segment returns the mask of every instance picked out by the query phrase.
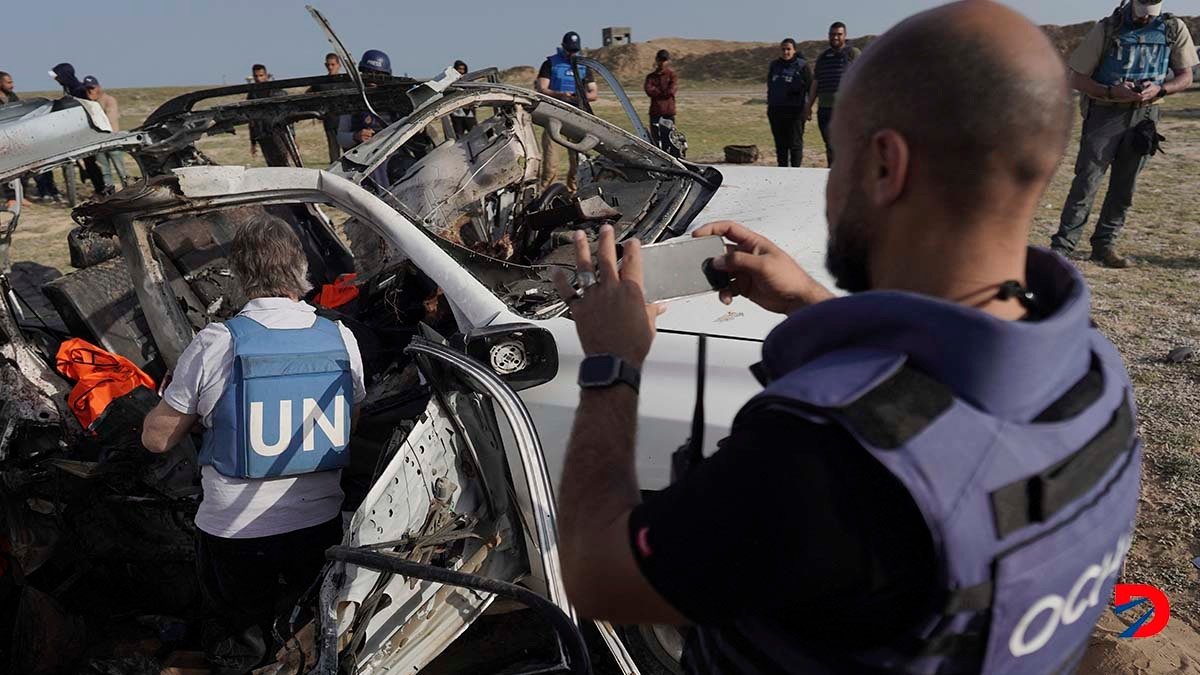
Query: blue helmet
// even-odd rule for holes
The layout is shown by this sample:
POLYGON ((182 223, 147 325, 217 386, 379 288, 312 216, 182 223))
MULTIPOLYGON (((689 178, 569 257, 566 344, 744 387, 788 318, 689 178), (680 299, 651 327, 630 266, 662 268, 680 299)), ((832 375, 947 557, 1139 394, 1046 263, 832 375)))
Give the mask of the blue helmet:
POLYGON ((577 32, 571 31, 566 33, 563 37, 561 45, 564 51, 570 54, 579 53, 582 49, 582 43, 580 35, 577 32))
POLYGON ((380 50, 371 49, 364 52, 358 66, 359 71, 369 71, 381 73, 388 75, 392 74, 390 59, 386 53, 380 50))

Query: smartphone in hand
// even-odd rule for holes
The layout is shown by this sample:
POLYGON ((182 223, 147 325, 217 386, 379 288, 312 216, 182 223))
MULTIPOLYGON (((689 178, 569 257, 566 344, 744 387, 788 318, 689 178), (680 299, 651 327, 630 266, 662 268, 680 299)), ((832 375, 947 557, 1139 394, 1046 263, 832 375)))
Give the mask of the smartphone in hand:
POLYGON ((643 246, 641 250, 643 263, 645 297, 648 303, 665 302, 718 291, 728 286, 731 281, 726 273, 713 269, 711 259, 726 255, 726 245, 721 236, 694 238, 686 236, 657 244, 643 246))

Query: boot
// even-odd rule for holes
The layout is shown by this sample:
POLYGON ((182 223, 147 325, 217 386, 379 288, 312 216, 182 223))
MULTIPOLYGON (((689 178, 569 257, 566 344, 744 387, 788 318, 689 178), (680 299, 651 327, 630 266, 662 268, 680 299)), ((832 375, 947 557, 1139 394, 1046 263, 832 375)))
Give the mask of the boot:
POLYGON ((1133 260, 1122 256, 1117 253, 1114 247, 1108 246, 1109 247, 1094 248, 1090 257, 1090 260, 1110 269, 1124 269, 1134 266, 1133 260))

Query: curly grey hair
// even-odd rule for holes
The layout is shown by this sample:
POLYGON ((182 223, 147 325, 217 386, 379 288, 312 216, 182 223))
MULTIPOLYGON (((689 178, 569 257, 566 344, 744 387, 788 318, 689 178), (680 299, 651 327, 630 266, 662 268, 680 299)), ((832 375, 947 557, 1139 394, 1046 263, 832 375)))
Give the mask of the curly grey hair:
POLYGON ((246 300, 268 297, 303 297, 310 289, 307 260, 300 240, 289 224, 277 217, 264 214, 251 219, 239 227, 231 245, 230 260, 232 271, 241 284, 246 300))

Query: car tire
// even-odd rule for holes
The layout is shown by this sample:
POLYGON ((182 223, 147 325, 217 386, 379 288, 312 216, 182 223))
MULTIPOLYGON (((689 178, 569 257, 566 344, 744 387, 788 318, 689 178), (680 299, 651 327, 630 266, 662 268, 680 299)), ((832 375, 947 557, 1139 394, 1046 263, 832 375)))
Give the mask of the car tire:
POLYGON ((684 640, 683 635, 676 626, 633 626, 617 626, 617 631, 634 661, 643 675, 684 675, 680 661, 684 640))

